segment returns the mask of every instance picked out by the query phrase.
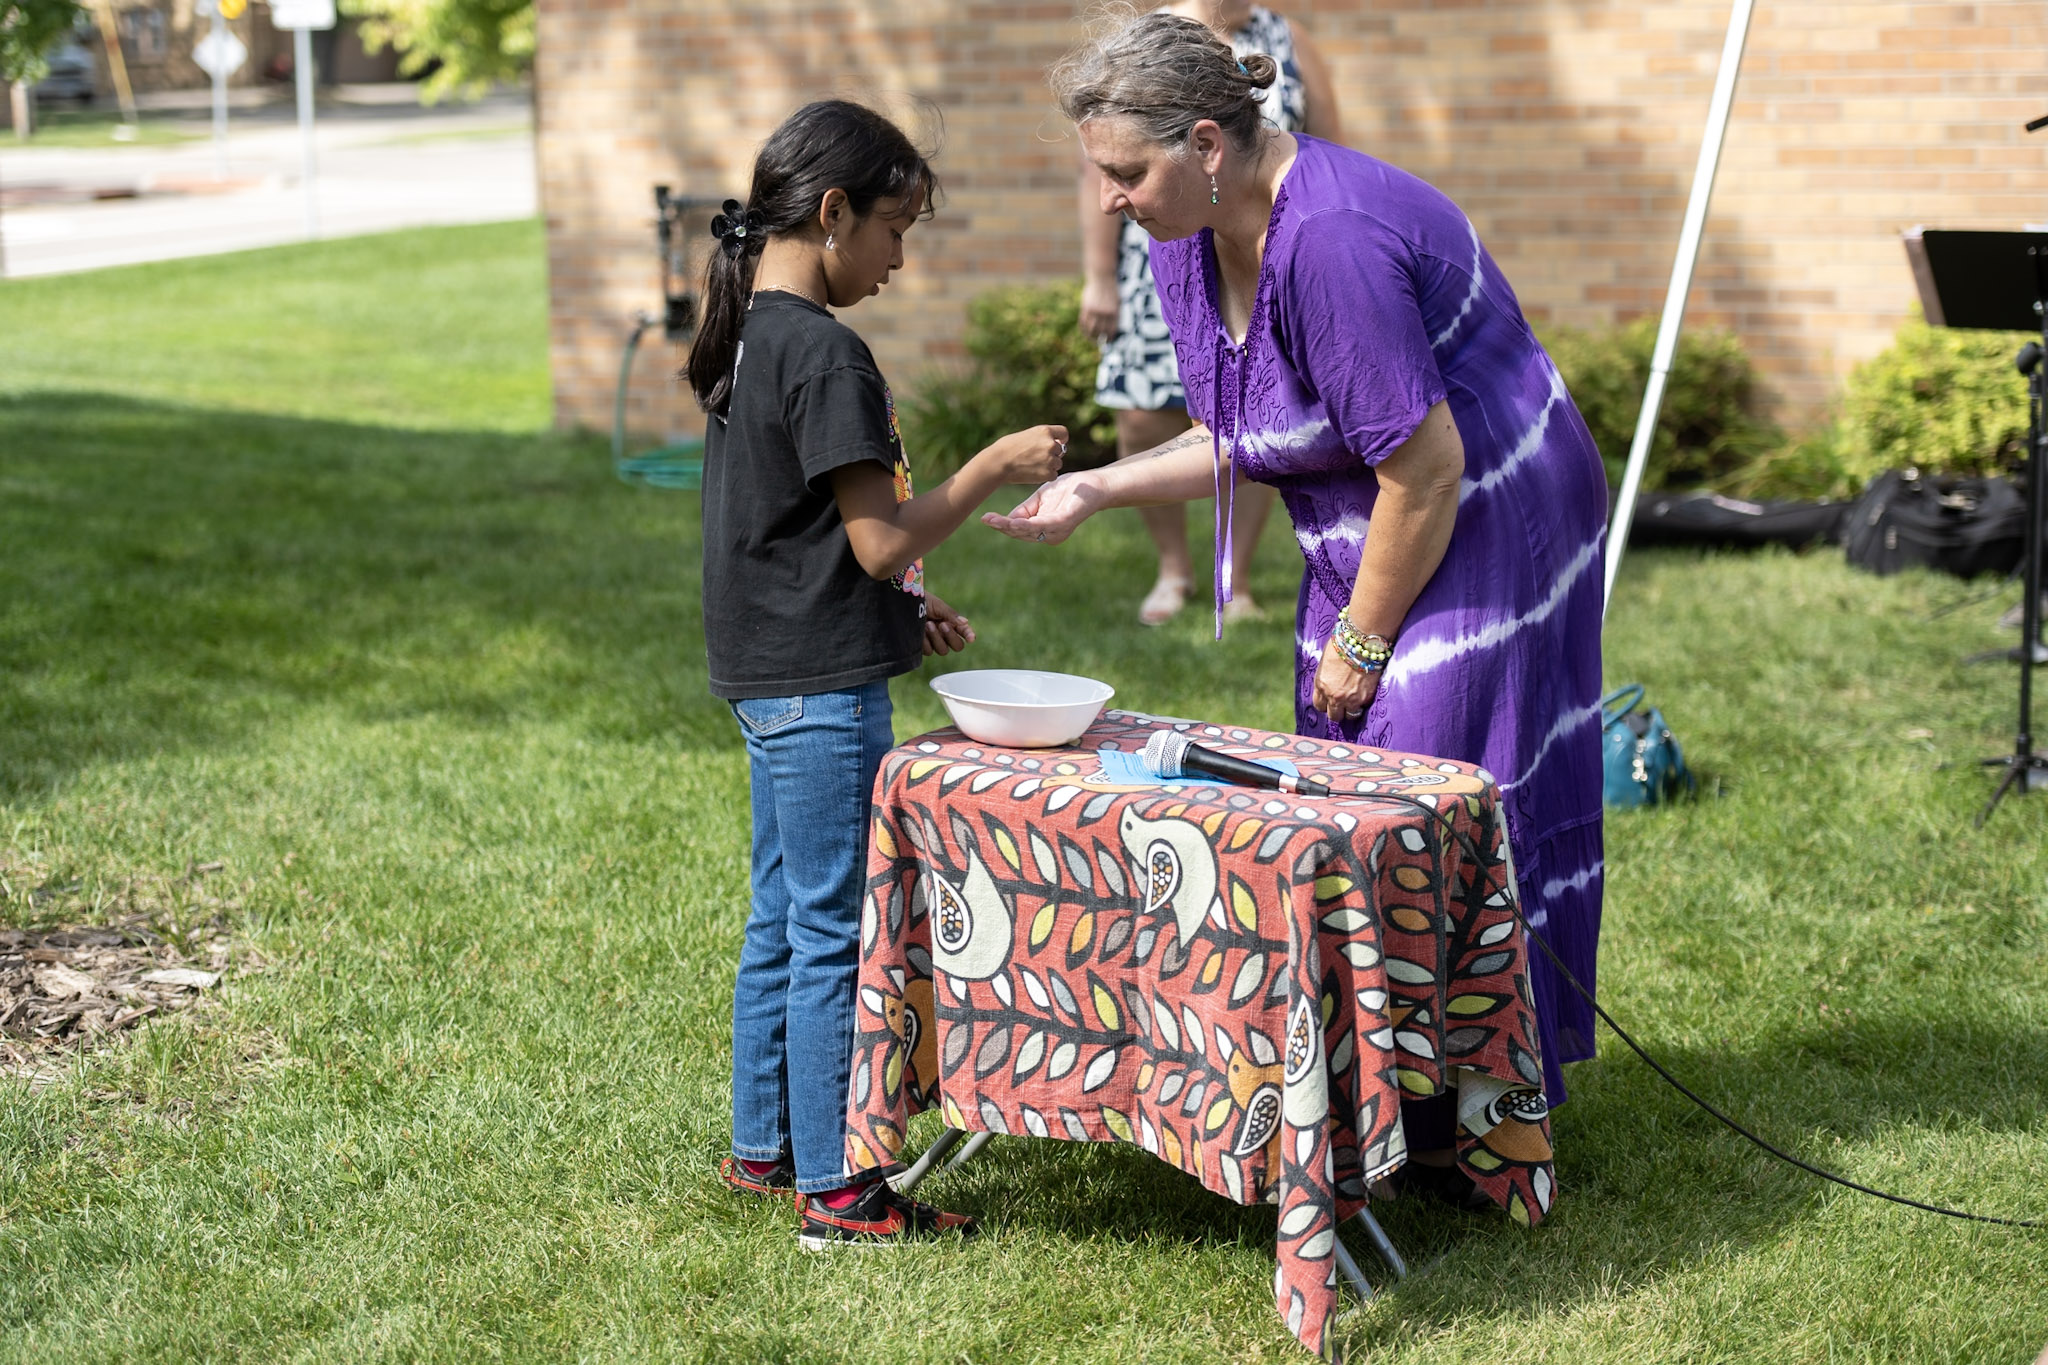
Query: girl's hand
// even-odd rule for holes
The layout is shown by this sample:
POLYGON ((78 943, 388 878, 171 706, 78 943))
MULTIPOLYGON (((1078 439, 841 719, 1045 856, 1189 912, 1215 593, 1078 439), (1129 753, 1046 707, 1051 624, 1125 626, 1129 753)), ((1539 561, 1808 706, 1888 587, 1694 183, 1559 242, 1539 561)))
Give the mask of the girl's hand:
POLYGON ((976 637, 969 621, 942 600, 927 592, 925 597, 926 617, 924 626, 923 651, 925 656, 946 655, 960 651, 975 641, 976 637))
POLYGON ((1056 544, 1065 540, 1079 524, 1100 507, 1099 495, 1088 473, 1084 472, 1064 476, 1040 487, 1007 516, 995 513, 984 514, 982 520, 987 525, 1019 540, 1056 544))
POLYGON ((1120 321, 1120 300, 1116 281, 1113 275, 1103 279, 1090 278, 1084 286, 1080 303, 1079 317, 1080 327, 1084 334, 1100 342, 1110 341, 1118 334, 1120 321))
POLYGON ((1356 668, 1341 654, 1333 638, 1326 646, 1313 685, 1311 705, 1334 721, 1349 722, 1362 715, 1376 693, 1381 675, 1377 672, 1366 673, 1356 668))
POLYGON ((1067 448, 1068 431, 1063 425, 1043 425, 1002 437, 983 453, 997 460, 1004 483, 1039 483, 1055 477, 1060 473, 1067 448))

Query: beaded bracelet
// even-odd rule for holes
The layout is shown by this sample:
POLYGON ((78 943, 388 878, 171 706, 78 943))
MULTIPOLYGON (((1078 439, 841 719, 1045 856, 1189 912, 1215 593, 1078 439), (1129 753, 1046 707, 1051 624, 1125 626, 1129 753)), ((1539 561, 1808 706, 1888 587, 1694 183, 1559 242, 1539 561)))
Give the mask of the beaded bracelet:
POLYGON ((1348 617, 1348 605, 1340 610, 1334 640, 1341 655, 1353 666, 1363 672, 1371 673, 1383 671, 1393 655, 1392 644, 1380 635, 1366 635, 1359 632, 1348 617))
POLYGON ((1352 667, 1359 672, 1369 674, 1380 672, 1384 668, 1384 664, 1375 662, 1359 653, 1340 635, 1333 642, 1340 656, 1352 667))

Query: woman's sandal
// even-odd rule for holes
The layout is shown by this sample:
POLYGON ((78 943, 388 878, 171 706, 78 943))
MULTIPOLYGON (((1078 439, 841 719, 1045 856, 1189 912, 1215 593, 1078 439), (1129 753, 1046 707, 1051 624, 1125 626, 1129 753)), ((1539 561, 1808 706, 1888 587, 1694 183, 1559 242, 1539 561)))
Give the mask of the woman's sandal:
POLYGON ((1181 610, 1185 603, 1190 585, 1189 579, 1161 576, 1141 603, 1139 614, 1140 622, 1147 626, 1158 626, 1169 620, 1181 610))
POLYGON ((1266 618, 1266 613, 1257 602, 1246 593, 1238 593, 1223 607, 1223 620, 1228 624, 1262 621, 1266 618))

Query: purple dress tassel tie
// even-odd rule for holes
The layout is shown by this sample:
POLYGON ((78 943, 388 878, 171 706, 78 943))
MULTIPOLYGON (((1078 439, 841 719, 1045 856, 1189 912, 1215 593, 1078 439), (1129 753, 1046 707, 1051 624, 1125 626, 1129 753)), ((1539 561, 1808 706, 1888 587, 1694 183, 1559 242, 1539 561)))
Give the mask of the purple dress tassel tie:
MULTIPOLYGON (((1213 513, 1214 517, 1212 583, 1214 587, 1214 639, 1221 641, 1223 634, 1224 607, 1234 598, 1234 504, 1236 449, 1242 426, 1243 392, 1243 372, 1241 368, 1238 407, 1230 456, 1226 459, 1220 435, 1221 421, 1212 426, 1212 467, 1214 487, 1213 513)), ((1224 364, 1223 339, 1220 330, 1215 343, 1216 372, 1220 375, 1224 364)))

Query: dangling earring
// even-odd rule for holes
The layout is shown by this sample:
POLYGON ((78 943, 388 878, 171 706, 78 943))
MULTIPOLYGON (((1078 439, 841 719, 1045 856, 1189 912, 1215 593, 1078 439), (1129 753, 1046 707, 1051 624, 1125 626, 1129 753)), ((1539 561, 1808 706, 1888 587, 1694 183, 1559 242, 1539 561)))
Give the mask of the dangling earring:
POLYGON ((829 232, 827 239, 824 245, 827 251, 831 251, 835 250, 835 236, 829 232))
POLYGON ((1212 205, 1220 203, 1217 178, 1213 173, 1211 176, 1211 201, 1212 205))

